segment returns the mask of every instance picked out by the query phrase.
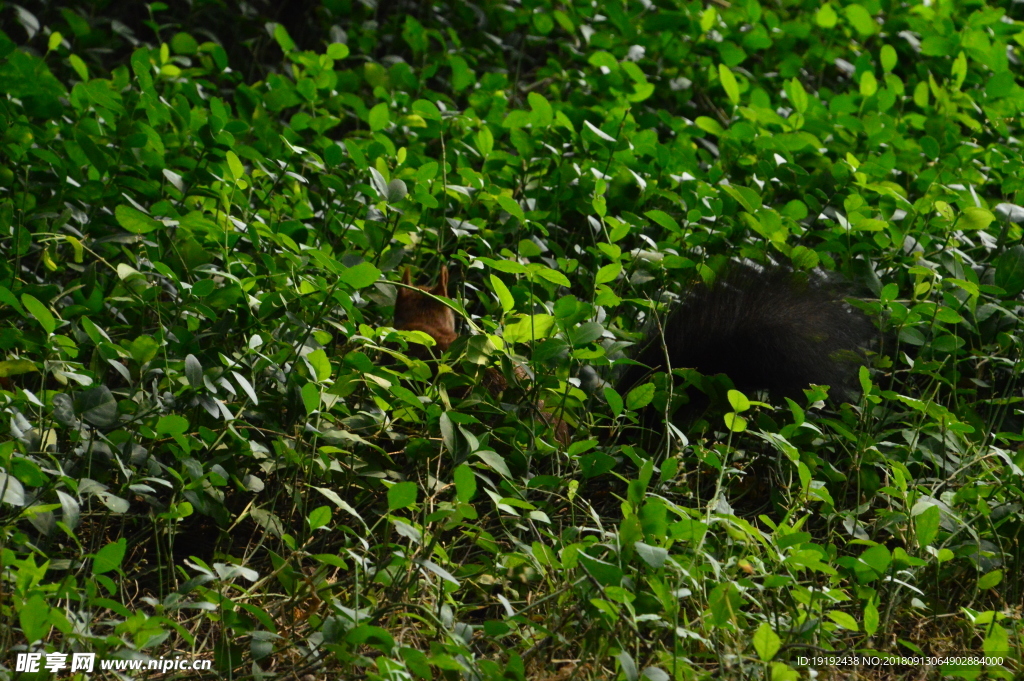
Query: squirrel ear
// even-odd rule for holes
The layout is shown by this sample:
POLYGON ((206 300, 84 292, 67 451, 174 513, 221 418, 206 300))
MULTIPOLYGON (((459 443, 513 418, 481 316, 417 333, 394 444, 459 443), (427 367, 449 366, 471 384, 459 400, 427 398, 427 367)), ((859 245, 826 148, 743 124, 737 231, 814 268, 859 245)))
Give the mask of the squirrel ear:
MULTIPOLYGON (((412 293, 409 289, 402 287, 396 287, 396 304, 400 302, 405 303, 402 301, 407 301, 412 293)), ((410 269, 407 267, 404 272, 402 279, 402 283, 409 285, 412 285, 411 273, 410 269)))
POLYGON ((434 295, 442 297, 448 297, 448 293, 447 293, 449 278, 447 266, 442 265, 438 282, 437 284, 431 292, 434 295))

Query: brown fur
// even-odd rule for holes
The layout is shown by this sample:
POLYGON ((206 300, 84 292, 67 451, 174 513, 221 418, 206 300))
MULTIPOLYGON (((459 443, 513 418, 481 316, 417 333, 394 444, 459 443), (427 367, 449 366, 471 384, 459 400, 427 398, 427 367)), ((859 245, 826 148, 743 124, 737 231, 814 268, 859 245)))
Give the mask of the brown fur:
MULTIPOLYGON (((431 336, 437 344, 436 348, 439 354, 447 351, 456 338, 454 313, 450 308, 416 291, 406 288, 398 288, 395 305, 394 328, 401 330, 419 330, 431 336)), ((568 424, 553 414, 542 411, 545 402, 539 401, 537 405, 541 418, 551 426, 557 440, 563 445, 568 445, 571 433, 568 424)), ((491 395, 498 396, 508 387, 508 382, 498 369, 491 367, 485 373, 483 384, 491 395)), ((433 288, 422 286, 416 287, 435 296, 446 298, 449 278, 447 267, 442 265, 438 282, 433 288)), ((410 354, 421 359, 429 358, 429 350, 420 346, 410 346, 410 354)), ((527 380, 528 374, 522 367, 516 366, 514 370, 518 380, 527 380)), ((411 271, 407 268, 403 275, 403 283, 412 285, 411 271)))
MULTIPOLYGON (((447 306, 411 289, 399 288, 397 292, 394 317, 394 328, 401 330, 419 330, 432 337, 436 341, 438 354, 446 352, 457 337, 455 330, 455 317, 453 311, 447 306)), ((438 282, 433 288, 422 286, 416 287, 438 297, 448 297, 448 267, 442 266, 438 282)), ((429 351, 419 346, 409 348, 412 354, 421 358, 425 355, 429 357, 429 351)), ((412 285, 411 273, 407 267, 403 276, 403 283, 412 285)))

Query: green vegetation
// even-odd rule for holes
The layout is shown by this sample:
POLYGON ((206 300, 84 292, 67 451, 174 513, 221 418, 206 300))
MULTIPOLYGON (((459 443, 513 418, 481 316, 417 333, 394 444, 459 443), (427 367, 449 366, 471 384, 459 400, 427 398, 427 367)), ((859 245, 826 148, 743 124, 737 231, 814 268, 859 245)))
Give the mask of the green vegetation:
MULTIPOLYGON (((0 677, 10 678, 17 650, 208 658, 221 678, 598 679, 807 678, 814 655, 988 656, 991 663, 934 666, 931 677, 1016 679, 1022 670, 1024 463, 1021 373, 1024 191, 1021 4, 967 2, 606 2, 305 2, 279 20, 201 0, 174 6, 95 2, 43 8, 1 6, 0 61, 0 532, 0 677), (759 406, 734 392, 731 405, 660 445, 641 435, 637 410, 667 400, 665 376, 622 396, 608 385, 648 318, 692 282, 741 257, 840 272, 880 328, 857 404, 833 404, 816 388, 805 402, 759 406), (408 348, 427 337, 390 328, 395 286, 408 265, 423 284, 450 265, 465 334, 440 363, 410 359, 408 348), (573 426, 572 444, 563 448, 535 409, 540 398, 573 426), (496 398, 483 387, 486 366, 503 370, 511 386, 496 398)), ((895 678, 909 668, 860 664, 854 678, 895 678)))

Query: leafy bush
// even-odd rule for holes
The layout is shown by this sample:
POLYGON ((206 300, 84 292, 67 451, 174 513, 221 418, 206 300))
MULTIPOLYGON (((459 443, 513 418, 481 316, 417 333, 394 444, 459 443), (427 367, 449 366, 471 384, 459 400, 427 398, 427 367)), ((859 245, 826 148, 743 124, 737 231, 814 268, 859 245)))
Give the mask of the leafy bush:
MULTIPOLYGON (((233 675, 328 673, 348 678, 797 678, 820 655, 988 656, 989 662, 942 665, 944 675, 1011 679, 1020 672, 1022 491, 1021 296, 1024 286, 1021 49, 1024 27, 1003 9, 981 3, 619 3, 361 3, 327 0, 293 16, 271 17, 259 2, 239 16, 213 2, 119 12, 117 4, 8 9, 0 42, 0 316, 0 389, 9 435, 0 445, 2 511, 3 649, 132 658, 185 652, 233 675), (612 388, 615 369, 647 324, 689 285, 739 258, 841 272, 880 328, 858 404, 826 404, 823 388, 773 409, 732 392, 730 410, 659 441, 642 433, 638 411, 671 398, 664 375, 624 395, 612 388), (444 358, 426 363, 408 352, 427 337, 388 326, 402 267, 428 281, 446 262, 454 270, 463 337, 444 358), (564 448, 538 410, 555 411, 575 432, 564 448), (511 385, 497 396, 487 389, 488 366, 511 385)), ((858 672, 879 678, 894 668, 866 663, 858 672)))

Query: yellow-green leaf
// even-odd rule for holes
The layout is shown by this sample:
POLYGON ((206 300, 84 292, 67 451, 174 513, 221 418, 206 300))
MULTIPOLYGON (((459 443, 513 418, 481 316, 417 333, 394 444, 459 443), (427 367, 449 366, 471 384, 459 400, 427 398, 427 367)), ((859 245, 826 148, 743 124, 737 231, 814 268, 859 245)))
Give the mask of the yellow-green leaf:
POLYGON ((492 288, 497 296, 505 314, 511 312, 514 308, 514 299, 510 291, 503 281, 494 274, 490 274, 489 278, 492 288))
POLYGON ((32 317, 36 319, 48 335, 53 333, 56 327, 56 323, 54 317, 46 306, 34 297, 28 294, 23 294, 21 297, 22 304, 32 317))
POLYGON ((739 103, 740 99, 739 87, 735 77, 729 68, 724 64, 719 64, 718 69, 721 82, 724 89, 730 101, 735 105, 739 103))
POLYGON ((767 662, 774 658, 774 657, 781 647, 781 638, 775 633, 767 622, 763 622, 754 634, 753 639, 753 645, 761 661, 767 662))
POLYGON ((506 325, 504 331, 505 341, 526 343, 531 341, 544 339, 548 336, 554 324, 554 317, 547 314, 538 314, 521 316, 514 322, 506 325))
POLYGON ((17 360, 9 360, 0 362, 0 377, 8 377, 22 374, 34 371, 38 371, 33 361, 22 359, 17 360))
POLYGON ((837 14, 830 4, 826 3, 818 9, 815 18, 816 23, 823 28, 832 28, 836 25, 838 18, 837 14))
POLYGON ((615 280, 618 276, 622 269, 621 265, 618 263, 610 263, 600 268, 595 278, 595 285, 597 285, 615 280))
POLYGON ((228 165, 233 177, 233 179, 238 180, 245 176, 244 167, 236 154, 229 149, 226 153, 226 158, 228 165))

